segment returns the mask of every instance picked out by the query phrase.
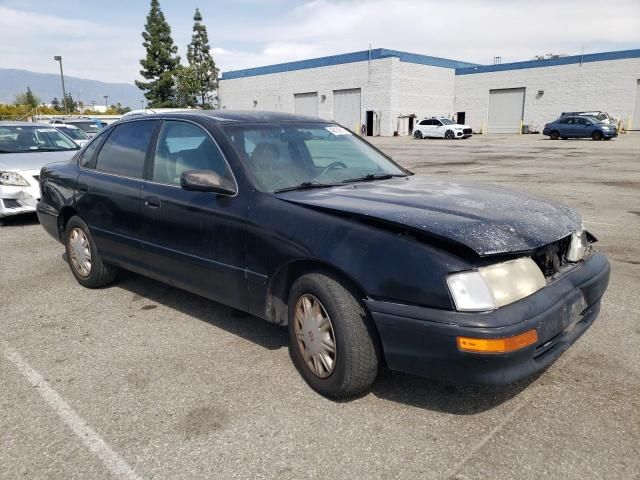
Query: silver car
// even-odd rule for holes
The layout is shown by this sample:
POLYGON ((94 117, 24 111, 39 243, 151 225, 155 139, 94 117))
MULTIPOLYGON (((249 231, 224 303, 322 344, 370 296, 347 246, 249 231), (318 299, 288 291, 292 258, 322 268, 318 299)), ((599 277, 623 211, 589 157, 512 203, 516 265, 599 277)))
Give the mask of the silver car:
POLYGON ((73 125, 67 124, 54 124, 54 127, 72 139, 76 143, 81 147, 90 141, 90 137, 81 129, 73 125))
POLYGON ((70 159, 80 147, 67 136, 57 130, 50 125, 25 122, 0 122, 0 218, 25 213, 35 212, 37 202, 40 197, 39 179, 40 169, 46 164, 70 159))

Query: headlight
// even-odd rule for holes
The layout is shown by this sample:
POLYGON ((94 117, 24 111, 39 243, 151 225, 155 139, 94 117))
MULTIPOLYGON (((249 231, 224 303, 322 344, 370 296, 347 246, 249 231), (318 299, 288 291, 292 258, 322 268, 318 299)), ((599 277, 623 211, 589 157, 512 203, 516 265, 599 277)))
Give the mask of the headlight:
POLYGON ((447 277, 447 284, 458 311, 482 311, 493 310, 526 297, 546 286, 546 280, 541 270, 532 259, 527 257, 479 268, 475 271, 453 274, 447 277))
POLYGON ((29 183, 19 174, 15 172, 5 171, 0 171, 0 185, 15 186, 29 186, 29 183))
POLYGON ((577 262, 583 258, 586 254, 589 248, 586 231, 582 225, 580 229, 576 230, 571 236, 571 242, 565 257, 567 261, 572 262, 577 262))

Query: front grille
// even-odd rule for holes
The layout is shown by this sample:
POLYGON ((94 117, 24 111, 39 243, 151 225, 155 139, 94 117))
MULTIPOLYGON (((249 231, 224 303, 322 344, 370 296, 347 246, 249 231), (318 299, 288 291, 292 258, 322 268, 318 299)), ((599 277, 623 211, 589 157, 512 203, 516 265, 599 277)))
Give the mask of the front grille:
POLYGON ((466 134, 472 134, 472 129, 470 128, 465 128, 464 130, 463 128, 463 133, 466 134))
POLYGON ((570 235, 539 249, 532 257, 533 259, 540 268, 545 276, 546 277, 550 277, 556 274, 566 263, 565 257, 571 242, 571 235, 570 235))
POLYGON ((20 208, 21 206, 20 204, 17 200, 13 199, 2 199, 5 208, 10 209, 20 208))

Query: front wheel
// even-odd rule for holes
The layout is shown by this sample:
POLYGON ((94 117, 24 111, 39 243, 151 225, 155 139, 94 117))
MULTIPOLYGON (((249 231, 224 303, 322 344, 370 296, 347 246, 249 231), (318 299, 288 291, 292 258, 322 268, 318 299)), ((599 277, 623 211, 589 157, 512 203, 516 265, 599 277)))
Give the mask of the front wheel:
POLYGON ((414 132, 414 138, 417 139, 422 139, 423 137, 422 132, 418 130, 414 132))
POLYGON ((108 284, 114 281, 117 275, 117 268, 113 266, 103 263, 99 255, 92 236, 88 226, 80 216, 73 216, 67 223, 65 231, 65 247, 67 259, 72 272, 79 283, 88 288, 97 288, 108 284))
POLYGON ((603 139, 603 135, 602 132, 595 130, 592 134, 592 139, 596 141, 599 141, 603 139))
POLYGON ((335 278, 323 273, 310 273, 299 278, 292 286, 288 302, 288 325, 290 341, 290 353, 295 366, 309 385, 321 395, 336 399, 353 397, 368 390, 377 376, 380 360, 380 352, 376 333, 364 308, 348 288, 335 278))
POLYGON ((448 129, 445 133, 445 138, 449 140, 451 140, 455 138, 454 133, 453 131, 449 130, 448 129))

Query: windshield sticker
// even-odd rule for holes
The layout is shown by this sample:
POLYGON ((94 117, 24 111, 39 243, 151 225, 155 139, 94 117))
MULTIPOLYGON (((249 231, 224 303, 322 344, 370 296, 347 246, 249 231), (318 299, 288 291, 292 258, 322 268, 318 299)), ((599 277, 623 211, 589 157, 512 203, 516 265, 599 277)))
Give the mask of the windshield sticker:
POLYGON ((325 129, 335 135, 351 135, 351 133, 347 130, 341 127, 337 126, 331 126, 329 127, 325 127, 325 129))

